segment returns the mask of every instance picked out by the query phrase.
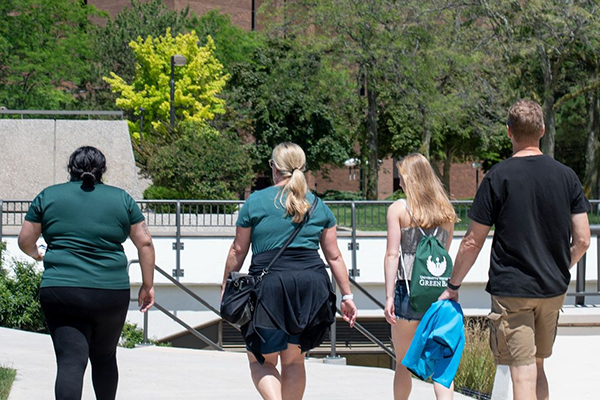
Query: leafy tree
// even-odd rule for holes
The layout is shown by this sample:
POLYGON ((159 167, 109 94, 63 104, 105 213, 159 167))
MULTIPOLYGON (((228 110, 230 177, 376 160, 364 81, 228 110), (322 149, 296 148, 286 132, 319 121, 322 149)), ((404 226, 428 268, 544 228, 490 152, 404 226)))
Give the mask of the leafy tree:
POLYGON ((267 173, 267 161, 274 146, 282 142, 291 141, 300 145, 306 151, 308 168, 314 172, 329 164, 340 165, 347 159, 352 148, 352 84, 349 74, 343 69, 331 64, 323 57, 320 49, 306 45, 292 38, 267 38, 264 46, 258 46, 247 62, 234 64, 231 68, 231 78, 224 96, 228 105, 227 114, 217 122, 223 128, 251 136, 254 143, 252 151, 258 170, 267 173))
POLYGON ((238 27, 232 23, 230 15, 221 13, 215 9, 204 14, 198 18, 196 17, 190 22, 190 26, 197 32, 201 44, 205 45, 209 36, 214 40, 215 46, 215 55, 219 61, 223 64, 226 71, 231 73, 231 68, 236 64, 249 62, 252 58, 253 53, 257 47, 262 45, 263 37, 258 32, 248 31, 238 27))
POLYGON ((93 58, 91 40, 88 35, 91 25, 90 18, 100 14, 93 6, 87 6, 83 0, 4 0, 0 4, 0 105, 12 109, 53 109, 69 107, 76 102, 75 94, 82 90, 81 84, 89 73, 93 58))
MULTIPOLYGON (((180 120, 197 123, 213 119, 215 115, 224 112, 224 100, 217 97, 225 85, 228 75, 223 74, 223 65, 214 57, 215 48, 213 40, 209 37, 205 46, 198 47, 198 36, 193 32, 173 38, 168 28, 166 34, 154 39, 150 37, 144 40, 140 37, 130 45, 135 53, 137 61, 135 78, 131 84, 127 84, 123 78, 113 73, 105 79, 111 86, 112 91, 121 94, 116 102, 117 106, 138 115, 141 106, 145 109, 145 118, 155 127, 169 119, 170 105, 170 91, 171 55, 180 54, 186 57, 187 63, 183 66, 174 68, 175 82, 174 108, 180 120)), ((130 122, 130 131, 139 133, 139 122, 130 122)))
POLYGON ((148 2, 142 2, 138 0, 131 0, 130 6, 124 9, 113 18, 108 18, 105 24, 97 24, 90 31, 93 38, 94 51, 98 62, 92 65, 89 87, 88 103, 95 107, 106 109, 115 107, 115 97, 111 92, 109 86, 102 78, 113 72, 127 81, 132 81, 135 73, 136 56, 129 44, 139 37, 145 38, 149 36, 155 37, 160 35, 168 29, 174 35, 187 32, 192 25, 194 20, 187 7, 179 11, 170 10, 162 0, 152 0, 148 2))
MULTIPOLYGON (((477 3, 486 19, 482 23, 490 27, 490 31, 497 38, 504 57, 504 62, 511 67, 512 76, 523 97, 532 98, 543 105, 546 133, 542 140, 542 152, 554 157, 556 129, 556 113, 565 101, 591 90, 596 90, 600 85, 597 74, 588 75, 588 79, 575 81, 566 78, 573 73, 568 67, 568 62, 578 51, 595 43, 600 26, 600 6, 597 1, 590 0, 574 2, 570 1, 529 1, 505 0, 493 2, 478 0, 477 3)), ((597 52, 597 46, 591 50, 597 52)))
POLYGON ((243 144, 236 135, 228 134, 222 134, 205 124, 189 124, 178 128, 182 130, 176 134, 177 139, 171 143, 157 148, 153 156, 148 159, 147 174, 152 178, 153 184, 144 194, 146 198, 209 199, 237 199, 244 190, 251 185, 256 175, 252 171, 252 161, 248 153, 248 146, 243 144))

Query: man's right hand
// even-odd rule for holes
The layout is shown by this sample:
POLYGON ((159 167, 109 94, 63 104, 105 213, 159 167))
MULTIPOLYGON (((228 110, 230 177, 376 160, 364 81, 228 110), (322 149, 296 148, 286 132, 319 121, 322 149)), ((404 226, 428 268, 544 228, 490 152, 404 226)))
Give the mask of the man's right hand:
POLYGON ((453 290, 449 288, 445 288, 447 289, 439 296, 438 300, 452 300, 456 302, 458 302, 459 297, 458 290, 453 290))

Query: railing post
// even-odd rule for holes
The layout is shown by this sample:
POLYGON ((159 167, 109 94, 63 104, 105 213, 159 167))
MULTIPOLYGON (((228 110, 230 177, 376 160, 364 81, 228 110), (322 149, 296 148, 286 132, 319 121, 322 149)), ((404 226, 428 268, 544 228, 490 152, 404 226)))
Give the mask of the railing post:
MULTIPOLYGON (((577 265, 576 291, 576 293, 581 293, 585 292, 586 264, 586 254, 584 254, 578 262, 577 265)), ((575 301, 575 305, 585 305, 585 296, 581 296, 576 296, 575 301)))
POLYGON ((147 310, 144 314, 143 318, 143 343, 144 345, 148 345, 149 344, 148 335, 148 312, 147 310))
MULTIPOLYGON (((597 239, 597 277, 596 275, 597 281, 597 292, 600 293, 600 233, 596 235, 597 239)), ((1 235, 1 231, 0 233, 1 235)))
POLYGON ((180 200, 176 200, 176 240, 173 247, 176 252, 176 267, 173 271, 173 275, 179 282, 179 278, 183 276, 184 271, 181 268, 181 264, 180 260, 181 256, 181 251, 183 247, 181 241, 181 204, 180 200))
POLYGON ((358 245, 356 239, 356 206, 354 200, 351 203, 351 218, 352 234, 351 239, 350 248, 352 252, 351 254, 352 266, 351 270, 349 271, 349 275, 354 278, 360 276, 360 272, 357 267, 357 255, 358 245))

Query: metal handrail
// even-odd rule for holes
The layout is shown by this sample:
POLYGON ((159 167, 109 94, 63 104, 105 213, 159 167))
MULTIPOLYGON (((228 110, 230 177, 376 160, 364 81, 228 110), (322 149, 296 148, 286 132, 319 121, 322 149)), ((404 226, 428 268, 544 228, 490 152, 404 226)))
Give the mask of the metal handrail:
POLYGON ((349 281, 356 287, 369 299, 377 305, 384 311, 385 307, 383 303, 382 303, 378 300, 369 292, 361 285, 355 280, 351 277, 349 277, 349 281))
MULTIPOLYGON (((190 326, 176 316, 160 304, 156 302, 152 305, 164 314, 185 328, 186 330, 209 346, 219 351, 224 351, 224 349, 220 346, 198 331, 194 328, 190 326)), ((148 335, 148 312, 144 312, 143 340, 143 344, 149 344, 148 335)), ((138 300, 134 298, 130 299, 131 302, 137 302, 138 300)))
MULTIPOLYGON (((364 336, 372 342, 378 346, 391 357, 396 361, 396 356, 394 350, 391 349, 381 341, 365 328, 357 322, 355 322, 354 327, 364 336)), ((336 310, 339 315, 343 315, 340 309, 336 307, 336 310)))

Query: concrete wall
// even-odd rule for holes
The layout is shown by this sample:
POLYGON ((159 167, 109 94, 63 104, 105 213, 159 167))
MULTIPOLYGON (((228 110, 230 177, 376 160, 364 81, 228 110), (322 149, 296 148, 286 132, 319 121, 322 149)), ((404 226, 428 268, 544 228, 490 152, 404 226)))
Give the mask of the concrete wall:
POLYGON ((68 120, 28 119, 23 120, 11 119, 0 119, 0 188, 0 199, 32 200, 44 187, 68 181, 69 177, 67 167, 70 154, 77 148, 84 145, 96 146, 105 154, 107 161, 107 171, 103 179, 105 183, 122 188, 130 193, 136 199, 142 199, 128 128, 126 121, 68 120))

